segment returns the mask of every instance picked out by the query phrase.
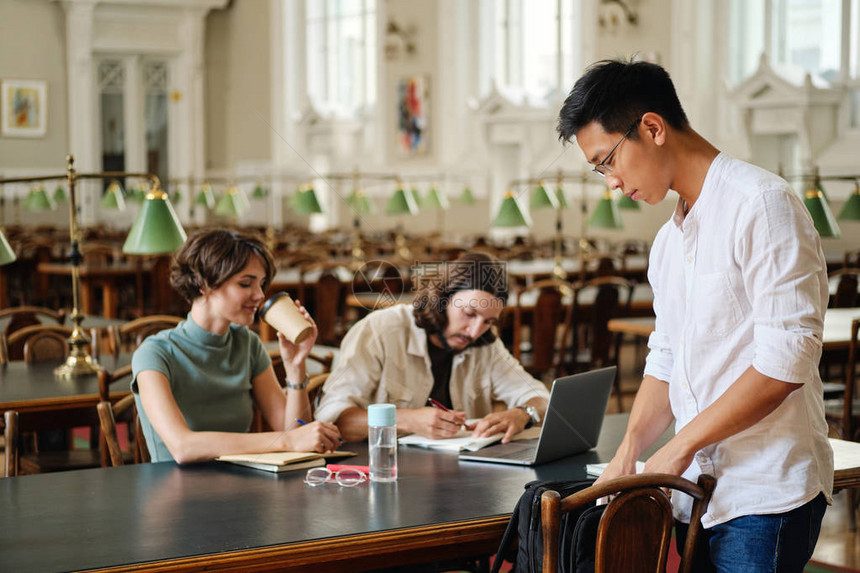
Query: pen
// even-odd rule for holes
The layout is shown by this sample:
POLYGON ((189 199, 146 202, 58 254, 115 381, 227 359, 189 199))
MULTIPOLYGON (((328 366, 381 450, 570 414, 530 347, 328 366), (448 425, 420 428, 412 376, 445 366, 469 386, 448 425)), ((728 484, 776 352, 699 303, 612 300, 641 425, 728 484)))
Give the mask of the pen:
MULTIPOLYGON (((432 398, 428 398, 429 403, 434 407, 443 411, 444 412, 450 412, 451 410, 437 400, 432 398)), ((443 418, 443 421, 453 424, 457 425, 458 427, 462 425, 458 423, 450 420, 448 420, 443 418)))
POLYGON ((445 406, 441 403, 433 398, 429 398, 428 400, 431 405, 445 412, 449 412, 450 410, 445 406))

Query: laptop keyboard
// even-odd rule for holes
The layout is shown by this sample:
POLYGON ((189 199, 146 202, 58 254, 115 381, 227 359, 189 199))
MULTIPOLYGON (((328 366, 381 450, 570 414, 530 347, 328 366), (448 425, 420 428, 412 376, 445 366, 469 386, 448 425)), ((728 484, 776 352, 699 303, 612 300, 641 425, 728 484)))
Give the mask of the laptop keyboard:
POLYGON ((529 462, 534 458, 535 450, 534 446, 528 446, 508 452, 498 453, 494 456, 499 458, 523 461, 529 462))

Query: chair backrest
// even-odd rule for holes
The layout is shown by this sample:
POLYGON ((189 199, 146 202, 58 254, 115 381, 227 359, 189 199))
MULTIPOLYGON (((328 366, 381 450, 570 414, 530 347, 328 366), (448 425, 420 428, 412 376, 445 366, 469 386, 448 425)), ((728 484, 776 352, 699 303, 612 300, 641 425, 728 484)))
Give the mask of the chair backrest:
POLYGON ((0 419, 0 423, 3 427, 3 431, 5 443, 4 458, 4 477, 10 477, 18 475, 18 461, 19 457, 18 446, 18 413, 13 410, 7 410, 4 414, 3 419, 0 419))
POLYGON ((102 466, 109 466, 123 465, 123 456, 116 428, 117 420, 124 420, 133 426, 131 445, 135 463, 143 463, 151 461, 135 406, 134 395, 128 394, 112 405, 110 399, 111 385, 120 382, 124 384, 130 384, 132 369, 131 365, 126 365, 113 371, 99 370, 98 377, 100 402, 97 406, 99 420, 102 431, 102 466))
POLYGON ((837 280, 837 285, 835 293, 831 298, 829 307, 834 308, 845 308, 856 307, 860 301, 860 290, 858 290, 858 279, 860 279, 860 268, 848 267, 833 272, 828 275, 829 280, 837 280))
POLYGON ((109 327, 108 344, 109 352, 116 356, 123 351, 134 351, 148 336, 167 329, 173 328, 185 319, 184 318, 162 314, 142 317, 120 325, 113 325, 109 327))
POLYGON ((119 244, 90 241, 82 243, 80 248, 83 259, 83 264, 104 266, 113 264, 120 261, 123 257, 121 249, 119 244))
MULTIPOLYGON (((134 397, 131 393, 112 405, 109 401, 100 401, 97 406, 101 432, 104 439, 104 446, 107 450, 110 465, 114 467, 124 465, 124 458, 117 432, 117 418, 124 416, 128 413, 134 413, 135 408, 134 397)), ((144 450, 146 446, 139 429, 139 422, 136 415, 132 415, 135 431, 134 449, 136 464, 143 460, 138 460, 138 446, 142 444, 144 450)), ((103 462, 103 466, 108 465, 103 462)))
POLYGON ((514 325, 513 338, 513 356, 522 362, 522 339, 525 326, 529 326, 530 332, 531 358, 523 365, 532 373, 536 375, 553 369, 556 375, 561 375, 563 348, 569 344, 572 324, 572 308, 571 303, 574 292, 574 285, 566 281, 554 279, 546 279, 516 290, 512 308, 514 325), (525 320, 527 314, 531 314, 531 321, 528 325, 525 320), (531 292, 535 295, 533 307, 532 300, 531 292))
POLYGON ((579 283, 575 287, 573 306, 573 356, 587 346, 590 350, 589 369, 616 363, 621 338, 608 330, 609 319, 628 316, 633 295, 634 283, 624 278, 616 276, 603 276, 579 283), (595 294, 593 300, 587 300, 589 291, 595 294))
POLYGON ((716 481, 711 475, 702 474, 696 484, 677 476, 665 474, 640 474, 607 481, 579 491, 562 499, 557 491, 547 490, 541 496, 541 517, 543 537, 543 571, 557 571, 559 548, 559 525, 562 514, 611 494, 617 494, 604 511, 598 527, 595 551, 595 573, 624 571, 629 573, 646 572, 653 573, 665 571, 673 522, 671 503, 662 488, 674 489, 690 495, 694 500, 690 524, 679 569, 681 573, 691 573, 697 539, 702 529, 701 518, 707 509, 716 481))
POLYGON ((61 360, 69 355, 69 346, 67 340, 72 335, 72 328, 57 324, 37 324, 22 328, 5 337, 5 360, 24 360, 28 362, 33 362, 49 360, 61 360))
POLYGON ((54 323, 59 324, 63 324, 65 319, 65 310, 54 310, 46 307, 34 306, 18 306, 0 310, 0 322, 8 317, 9 321, 3 331, 7 336, 20 329, 27 326, 42 324, 42 317, 49 324, 54 323))
POLYGON ((846 370, 846 380, 845 389, 843 397, 843 410, 841 420, 841 438, 847 440, 855 440, 854 433, 857 430, 853 427, 854 419, 853 410, 854 396, 856 389, 858 362, 860 359, 860 340, 858 340, 858 334, 860 334, 860 319, 852 320, 851 333, 846 370))

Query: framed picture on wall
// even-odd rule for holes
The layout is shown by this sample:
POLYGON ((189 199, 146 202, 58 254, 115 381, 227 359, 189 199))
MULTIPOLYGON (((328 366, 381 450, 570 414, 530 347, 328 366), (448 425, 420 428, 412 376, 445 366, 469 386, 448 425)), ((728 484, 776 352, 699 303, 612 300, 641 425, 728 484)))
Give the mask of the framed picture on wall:
POLYGON ((428 125, 429 95, 428 78, 424 76, 410 76, 399 81, 397 88, 398 137, 397 146, 401 156, 422 156, 428 153, 428 136, 427 129, 428 125))
POLYGON ((38 80, 26 80, 4 79, 0 81, 0 114, 0 135, 7 137, 45 137, 47 130, 47 82, 38 80))

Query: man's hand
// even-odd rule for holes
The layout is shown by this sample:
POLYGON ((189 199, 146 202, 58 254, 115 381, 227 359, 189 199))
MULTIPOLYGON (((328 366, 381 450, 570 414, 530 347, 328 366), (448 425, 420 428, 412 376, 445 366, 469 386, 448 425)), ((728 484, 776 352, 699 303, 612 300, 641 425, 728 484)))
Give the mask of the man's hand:
POLYGON ((604 471, 595 482, 595 484, 608 481, 616 478, 628 475, 632 475, 636 473, 635 460, 627 460, 617 454, 609 463, 604 471))
POLYGON ((428 438, 435 439, 451 438, 464 426, 466 418, 466 413, 461 411, 445 411, 432 407, 414 409, 397 409, 397 424, 399 428, 411 433, 415 433, 428 438))
POLYGON ((521 409, 516 408, 500 412, 495 412, 487 415, 478 422, 473 429, 473 437, 477 438, 490 436, 499 433, 503 433, 502 443, 508 443, 512 438, 516 434, 523 430, 530 420, 528 413, 521 409))
POLYGON ((646 462, 644 472, 651 473, 663 473, 680 476, 691 465, 696 451, 690 451, 681 447, 677 436, 655 452, 646 462))

